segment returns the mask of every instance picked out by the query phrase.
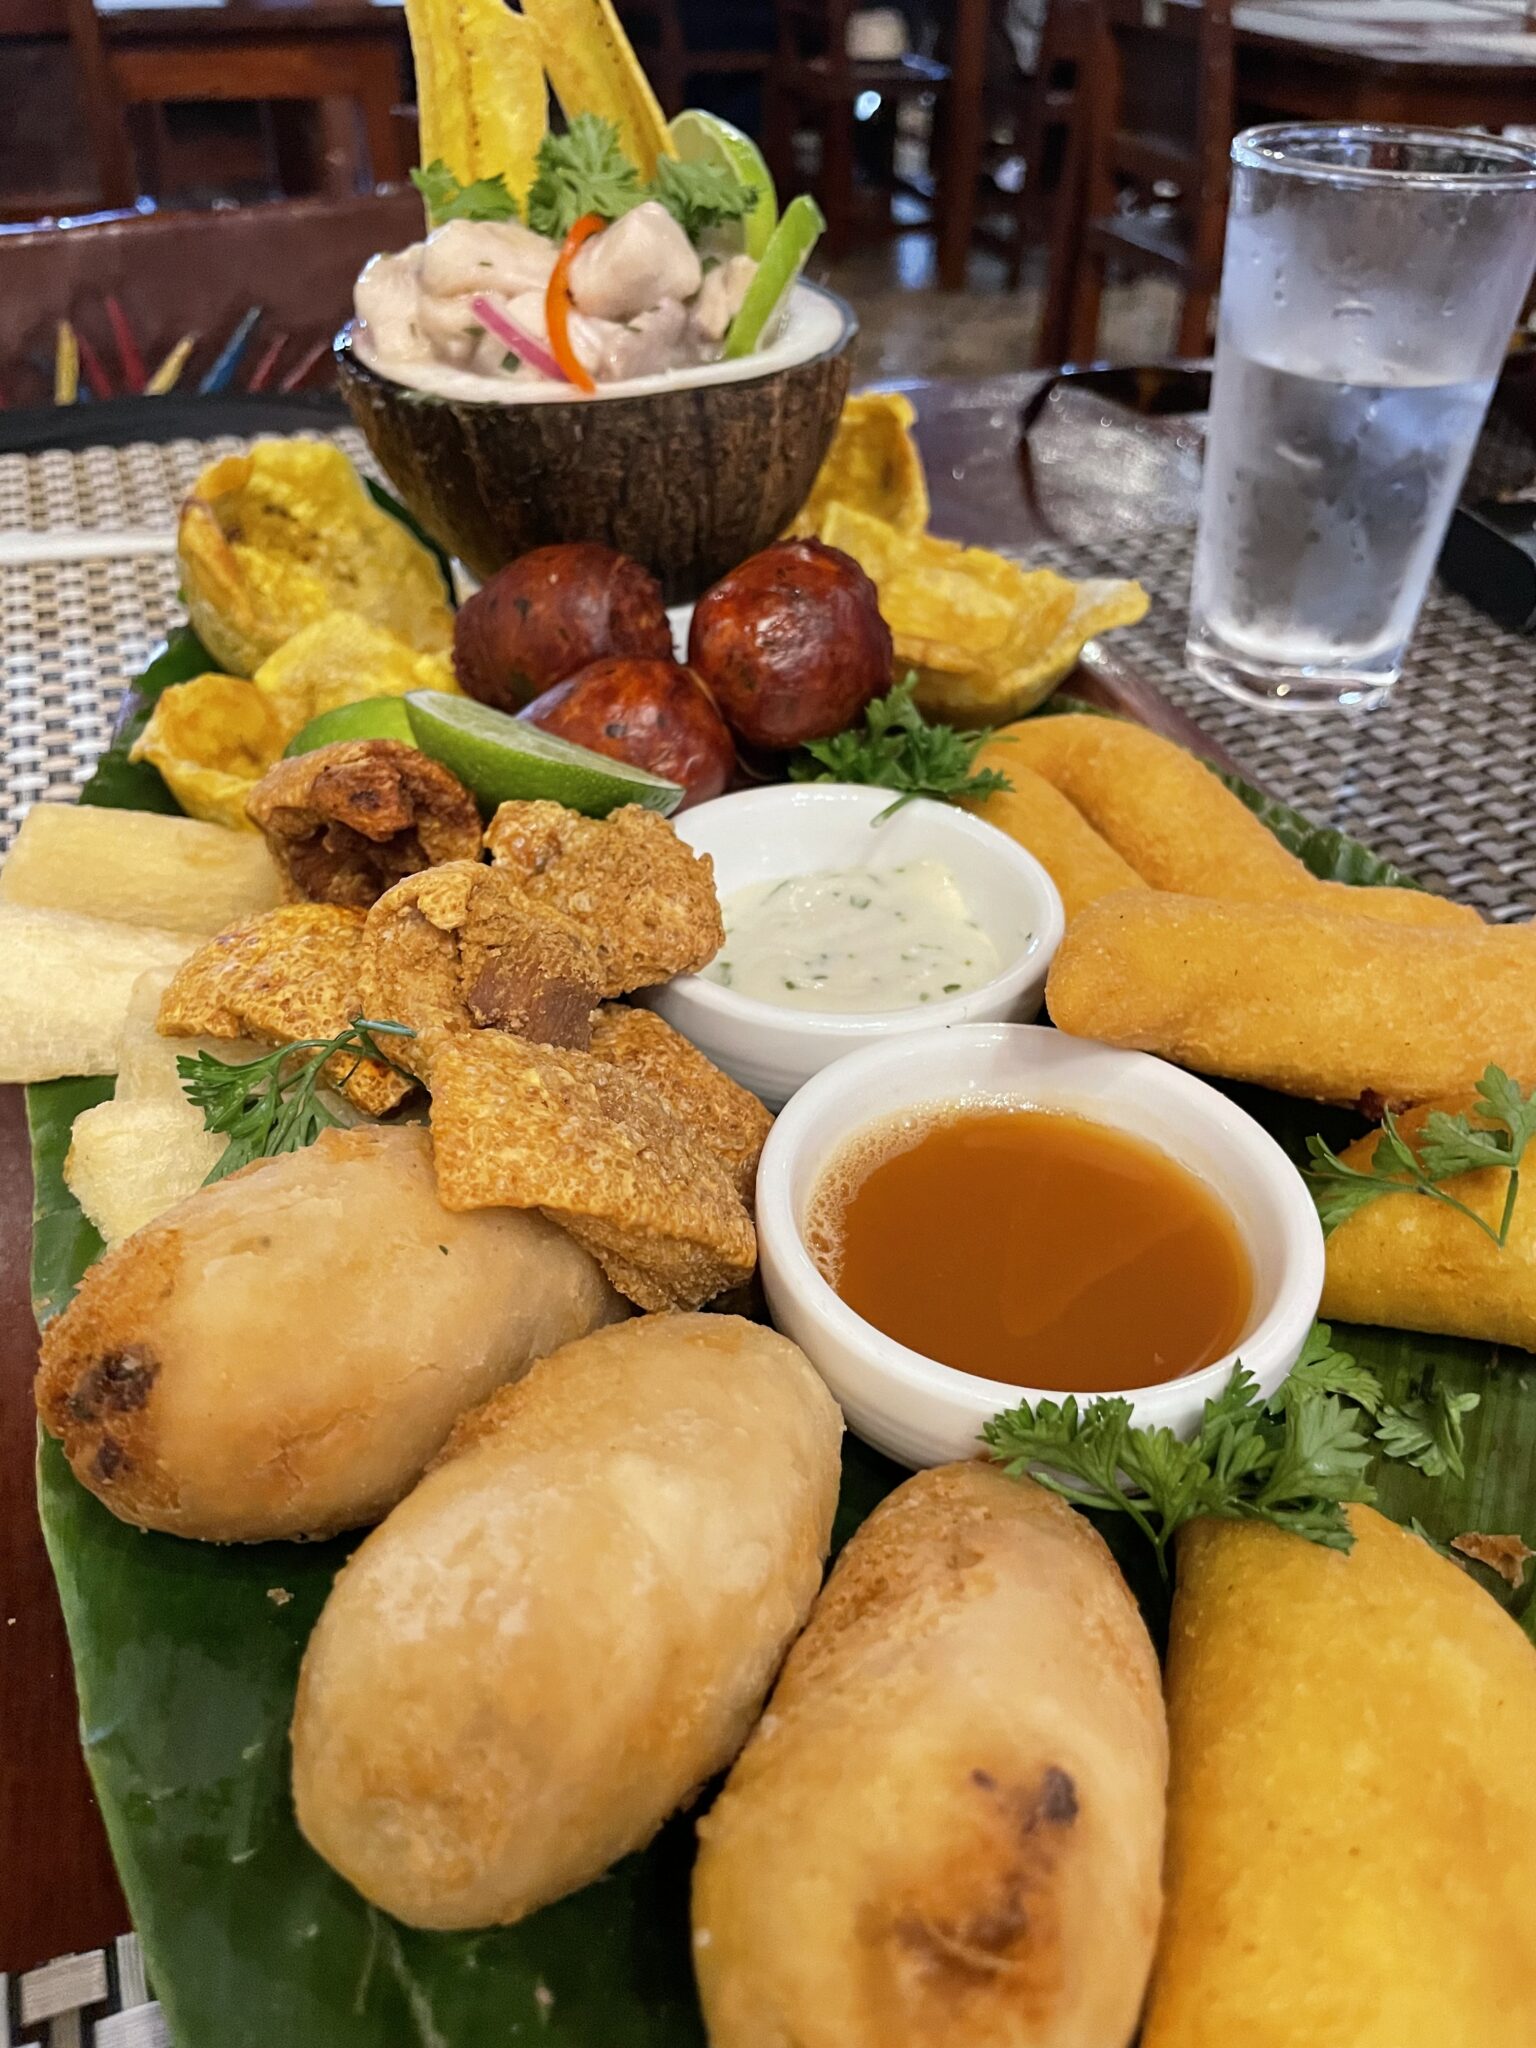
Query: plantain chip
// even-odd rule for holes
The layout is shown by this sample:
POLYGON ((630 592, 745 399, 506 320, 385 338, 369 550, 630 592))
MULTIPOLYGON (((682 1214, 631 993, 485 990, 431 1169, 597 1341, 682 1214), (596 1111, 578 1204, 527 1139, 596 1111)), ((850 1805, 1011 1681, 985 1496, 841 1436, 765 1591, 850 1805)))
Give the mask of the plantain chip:
POLYGON ((1088 640, 1115 627, 1134 624, 1146 614, 1149 600, 1141 585, 1128 579, 1096 578, 1069 585, 1072 597, 1070 610, 1046 639, 1027 646, 1019 638, 1009 645, 1007 668, 961 673, 918 664, 915 701, 928 717, 962 727, 993 726, 1024 716, 1044 701, 1075 667, 1088 640))
POLYGON ((247 454, 223 458, 201 474, 181 509, 177 548, 188 611, 194 630, 226 671, 247 676, 294 634, 336 609, 352 611, 388 629, 420 652, 443 653, 451 642, 452 618, 437 563, 400 523, 373 503, 348 458, 333 444, 303 439, 258 441, 247 454))
POLYGON ((833 443, 816 477, 809 498, 789 530, 798 535, 822 534, 822 519, 831 505, 838 502, 881 519, 902 533, 923 533, 929 520, 930 502, 922 463, 911 431, 916 415, 911 402, 900 393, 864 393, 845 400, 833 443))
POLYGON ((245 796, 262 774, 278 759, 287 736, 273 710, 250 680, 226 675, 207 674, 165 689, 155 703, 150 720, 131 749, 131 759, 149 761, 157 768, 188 816, 238 829, 254 830, 245 814, 245 796))
POLYGON ((371 697, 430 690, 461 695, 450 661, 442 655, 418 653, 394 634, 353 612, 335 611, 299 631, 261 664, 252 681, 283 727, 283 745, 320 713, 371 697))
POLYGON ((335 612, 298 632, 259 667, 254 678, 209 674, 166 689, 156 701, 149 723, 132 749, 132 758, 154 763, 190 817, 247 830, 245 797, 277 759, 289 740, 321 712, 374 696, 401 695, 421 689, 458 693, 457 683, 446 657, 416 653, 390 632, 351 612, 335 612))
POLYGON ((624 155, 637 167, 643 180, 654 177, 658 156, 673 154, 662 110, 613 8, 612 0, 523 0, 523 15, 535 31, 543 64, 567 120, 586 112, 614 121, 624 155))
POLYGON ((406 0, 406 17, 416 71, 422 162, 443 161, 461 184, 499 175, 520 203, 534 177, 536 153, 547 127, 547 94, 540 43, 532 22, 497 0, 406 0))

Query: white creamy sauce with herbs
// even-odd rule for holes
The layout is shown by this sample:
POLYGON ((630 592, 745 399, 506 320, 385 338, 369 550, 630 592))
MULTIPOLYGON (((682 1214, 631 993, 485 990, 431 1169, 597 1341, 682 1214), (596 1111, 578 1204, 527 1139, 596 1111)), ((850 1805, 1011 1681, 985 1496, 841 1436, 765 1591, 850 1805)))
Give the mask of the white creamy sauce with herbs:
POLYGON ((721 904, 727 940, 703 976, 744 995, 787 1008, 839 1013, 888 1011, 940 1001, 976 989, 994 977, 1000 965, 995 946, 969 911, 952 872, 937 860, 918 859, 886 869, 853 868, 800 875, 738 889, 721 904))

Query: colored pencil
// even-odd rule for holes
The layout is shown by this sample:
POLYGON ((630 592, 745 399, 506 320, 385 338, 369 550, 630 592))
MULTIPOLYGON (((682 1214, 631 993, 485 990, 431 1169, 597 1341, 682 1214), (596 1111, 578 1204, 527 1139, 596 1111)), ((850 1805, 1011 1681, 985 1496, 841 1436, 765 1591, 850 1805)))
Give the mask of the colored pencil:
POLYGON ((315 367, 330 352, 331 339, 327 336, 320 339, 280 381, 279 390, 285 394, 295 391, 304 381, 315 367))
POLYGON ((145 366, 127 315, 117 297, 109 294, 104 298, 104 307, 113 336, 124 391, 135 394, 143 391, 146 379, 145 366))
POLYGON ((70 321, 62 320, 57 323, 53 378, 54 404, 61 406, 76 403, 79 396, 79 349, 75 331, 70 321))
POLYGON ((252 306, 242 317, 197 387, 199 395, 215 395, 223 392, 232 381, 240 358, 262 312, 261 306, 252 306))
POLYGON ((198 338, 194 332, 183 336, 167 354, 145 384, 145 395, 164 395, 171 391, 178 381, 198 338))
POLYGON ((76 338, 82 372, 93 398, 100 400, 110 399, 114 394, 111 380, 100 357, 83 331, 77 330, 76 338))
POLYGON ((279 330, 268 342, 251 374, 246 387, 249 393, 260 392, 266 385, 289 339, 287 332, 279 330))

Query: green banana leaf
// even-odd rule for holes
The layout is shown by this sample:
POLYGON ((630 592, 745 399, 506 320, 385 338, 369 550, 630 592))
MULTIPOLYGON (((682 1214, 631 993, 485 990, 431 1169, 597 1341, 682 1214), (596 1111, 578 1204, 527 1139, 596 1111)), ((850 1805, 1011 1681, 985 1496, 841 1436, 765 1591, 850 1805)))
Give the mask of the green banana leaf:
MULTIPOLYGON (((223 1549, 133 1531, 76 1483, 55 1443, 40 1442, 39 1505, 75 1658, 85 1751, 127 1896, 177 2048, 489 2048, 538 2041, 555 2048, 697 2048, 704 2038, 690 1979, 686 1892, 694 1829, 685 1815, 595 1885, 510 1929, 455 1936, 411 1931, 368 1906, 298 1836, 288 1794, 287 1728, 302 1647, 354 1538, 322 1544, 223 1549)), ((1380 1473, 1382 1508, 1443 1541, 1467 1529, 1517 1533, 1536 1548, 1536 1368, 1525 1354, 1460 1341, 1341 1326, 1335 1337, 1381 1376, 1393 1400, 1439 1385, 1482 1395, 1468 1422, 1465 1478, 1433 1480, 1397 1464, 1380 1473)), ((101 1244, 62 1184, 62 1164, 75 1114, 111 1093, 110 1081, 67 1080, 29 1090, 37 1197, 33 1284, 40 1322, 62 1307, 101 1244)), ((126 763, 125 746, 158 689, 210 665, 191 634, 177 634, 151 667, 83 800, 139 808, 175 808, 159 777, 126 763)), ((1369 885, 1408 880, 1367 850, 1236 784, 1245 801, 1318 873, 1369 885)), ((1310 1131, 1340 1143, 1362 1127, 1357 1118, 1253 1090, 1231 1091, 1300 1160, 1310 1131)), ((902 1473, 850 1438, 835 1540, 843 1541, 902 1473)), ((1158 1597, 1119 1520, 1102 1525, 1149 1606, 1158 1597)), ((1479 1575, 1536 1635, 1536 1598, 1479 1575)))

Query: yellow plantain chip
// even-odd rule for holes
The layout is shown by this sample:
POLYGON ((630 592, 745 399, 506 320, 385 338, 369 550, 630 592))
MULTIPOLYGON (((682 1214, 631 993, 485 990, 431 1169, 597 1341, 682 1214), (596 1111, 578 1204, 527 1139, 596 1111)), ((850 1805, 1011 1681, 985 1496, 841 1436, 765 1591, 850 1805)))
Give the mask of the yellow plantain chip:
POLYGON ((622 151, 647 181, 654 176, 658 156, 673 154, 660 105, 609 0, 524 0, 523 14, 536 33, 543 64, 567 120, 588 112, 615 122, 622 151))
POLYGON ((346 455, 331 443, 295 439, 257 442, 247 454, 223 458, 202 473, 181 508, 178 552, 189 617, 202 642, 228 672, 247 676, 294 634, 337 609, 360 614, 422 652, 443 653, 452 641, 452 615, 435 558, 397 520, 375 505, 346 455))
POLYGON ((148 725, 132 746, 130 759, 154 764, 188 816, 240 830, 253 830, 244 808, 246 795, 269 766, 278 759, 288 736, 271 707, 249 679, 219 674, 207 674, 165 689, 155 703, 148 725))
POLYGON ((450 662, 443 655, 418 653, 395 634, 351 611, 334 611, 295 634, 261 664, 252 681, 272 709, 287 741, 320 713, 374 696, 399 695, 422 689, 461 694, 450 662))
POLYGON ((467 180, 502 175, 510 192, 521 204, 534 177, 536 153, 547 129, 548 98, 540 42, 533 23, 498 0, 460 0, 447 11, 458 24, 468 93, 464 105, 468 153, 467 180))
POLYGON ((1045 640, 1028 649, 1015 640, 1008 649, 1008 665, 999 669, 957 673, 919 664, 915 701, 928 717, 963 727, 998 725, 1023 716, 1039 706, 1074 668, 1087 641, 1100 633, 1141 620, 1148 607, 1148 597, 1138 582, 1100 577, 1067 586, 1073 595, 1069 611, 1045 640))
POLYGON ((826 536, 821 524, 830 506, 837 502, 881 519, 905 534, 925 531, 931 507, 921 459, 910 430, 916 417, 910 401, 900 393, 866 393, 846 399, 833 443, 816 477, 809 498, 789 530, 794 534, 826 536))

